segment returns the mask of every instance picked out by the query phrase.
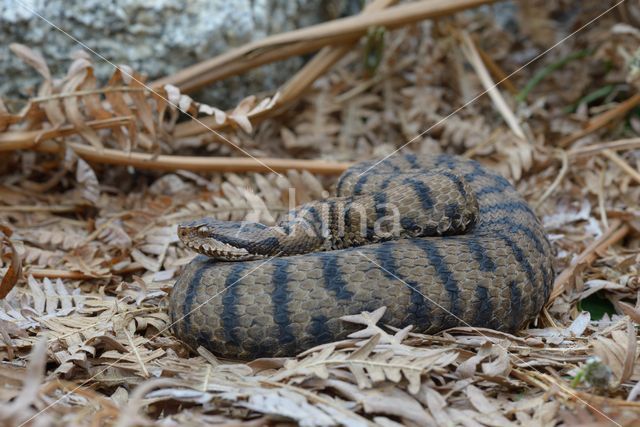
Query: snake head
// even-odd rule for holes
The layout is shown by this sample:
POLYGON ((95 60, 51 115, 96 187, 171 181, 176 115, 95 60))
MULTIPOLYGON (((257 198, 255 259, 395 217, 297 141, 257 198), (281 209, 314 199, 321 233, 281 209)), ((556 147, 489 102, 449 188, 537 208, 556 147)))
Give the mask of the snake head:
POLYGON ((213 218, 206 218, 178 224, 178 237, 187 247, 197 252, 215 259, 225 261, 240 261, 264 258, 271 254, 259 249, 264 245, 258 245, 264 238, 269 227, 259 223, 251 222, 242 222, 224 221, 213 218))

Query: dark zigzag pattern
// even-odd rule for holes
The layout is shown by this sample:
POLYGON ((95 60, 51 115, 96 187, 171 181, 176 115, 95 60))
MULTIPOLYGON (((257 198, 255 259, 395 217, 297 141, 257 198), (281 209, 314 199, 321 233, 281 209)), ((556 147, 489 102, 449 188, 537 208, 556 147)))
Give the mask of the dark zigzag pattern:
POLYGON ((410 306, 406 308, 409 315, 408 320, 408 324, 426 326, 431 324, 432 320, 430 314, 430 304, 424 297, 420 291, 421 285, 418 283, 402 276, 399 272, 394 256, 394 249, 391 242, 380 244, 376 252, 376 259, 382 268, 382 272, 389 278, 393 280, 399 280, 408 286, 411 293, 410 300, 410 306))
POLYGON ((239 325, 237 307, 239 294, 238 293, 239 289, 238 284, 246 270, 247 265, 243 263, 234 263, 229 275, 228 275, 224 285, 226 289, 222 296, 223 308, 221 317, 222 321, 224 334, 226 341, 236 345, 241 345, 236 333, 236 329, 239 325))
POLYGON ((295 346, 295 337, 292 331, 289 310, 288 270, 289 262, 288 258, 274 258, 272 261, 274 266, 274 270, 272 278, 273 290, 271 294, 273 304, 274 320, 278 327, 279 331, 278 341, 282 345, 291 347, 295 346))

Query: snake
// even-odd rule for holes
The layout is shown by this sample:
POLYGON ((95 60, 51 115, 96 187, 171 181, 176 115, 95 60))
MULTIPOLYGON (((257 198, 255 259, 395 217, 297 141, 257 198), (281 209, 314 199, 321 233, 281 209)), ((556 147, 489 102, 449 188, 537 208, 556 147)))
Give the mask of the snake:
POLYGON ((434 155, 400 154, 384 159, 359 162, 347 169, 337 181, 335 196, 306 203, 291 210, 275 226, 245 221, 226 221, 208 217, 179 224, 177 234, 185 246, 199 253, 181 272, 170 294, 169 307, 173 335, 192 348, 203 347, 221 357, 237 359, 292 356, 323 344, 348 339, 359 326, 342 318, 386 307, 381 323, 394 328, 412 327, 413 332, 433 334, 455 327, 487 328, 512 333, 519 331, 536 317, 548 299, 554 278, 553 251, 542 225, 528 204, 506 178, 473 160, 446 154, 434 155))

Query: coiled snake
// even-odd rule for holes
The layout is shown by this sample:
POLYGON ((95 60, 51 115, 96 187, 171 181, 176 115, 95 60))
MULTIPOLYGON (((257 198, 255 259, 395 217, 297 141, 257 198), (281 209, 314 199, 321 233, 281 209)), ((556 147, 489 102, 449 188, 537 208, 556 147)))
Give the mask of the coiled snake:
POLYGON ((186 267, 173 288, 169 308, 176 336, 195 348, 201 345, 220 355, 237 359, 267 356, 288 356, 322 343, 345 338, 355 328, 339 318, 387 306, 382 322, 399 327, 414 325, 414 331, 432 333, 456 326, 468 325, 515 332, 535 316, 547 300, 554 276, 551 247, 536 216, 507 180, 476 162, 446 155, 430 157, 410 155, 395 155, 377 164, 373 161, 356 164, 343 174, 337 184, 337 197, 300 206, 276 227, 206 219, 180 225, 179 236, 186 245, 202 253, 186 267))

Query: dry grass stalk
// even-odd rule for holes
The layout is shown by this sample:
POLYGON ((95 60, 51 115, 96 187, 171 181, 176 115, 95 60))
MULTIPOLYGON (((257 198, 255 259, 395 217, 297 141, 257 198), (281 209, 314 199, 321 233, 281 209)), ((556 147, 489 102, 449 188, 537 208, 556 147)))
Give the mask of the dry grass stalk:
MULTIPOLYGON (((37 148, 42 142, 57 138, 79 134, 79 129, 73 125, 65 125, 60 127, 48 130, 37 130, 9 131, 0 133, 0 151, 6 151, 23 150, 37 148)), ((130 125, 134 119, 133 117, 115 117, 108 119, 87 121, 85 125, 90 128, 95 130, 121 127, 130 125)))
POLYGON ((637 93, 631 97, 610 110, 603 113, 591 119, 585 128, 565 138, 558 142, 558 146, 562 148, 566 148, 574 142, 581 138, 590 134, 606 126, 616 119, 621 118, 638 105, 640 104, 640 93, 637 93))
POLYGON ((568 151, 567 153, 569 157, 576 157, 593 155, 606 150, 611 150, 615 151, 624 150, 632 150, 640 148, 640 138, 629 138, 631 139, 626 139, 592 144, 574 148, 568 151))
POLYGON ((565 291, 565 288, 575 277, 577 267, 588 265, 592 263, 598 258, 598 254, 603 253, 609 247, 615 244, 625 237, 631 228, 620 220, 616 219, 611 222, 609 227, 604 234, 587 246, 571 264, 571 265, 560 273, 555 280, 553 289, 550 296, 548 305, 552 304, 555 299, 565 291))
MULTIPOLYGON (((278 95, 277 100, 273 108, 260 111, 254 114, 249 114, 249 118, 254 124, 268 117, 273 117, 300 97, 318 77, 324 74, 341 58, 353 49, 355 42, 351 43, 346 43, 336 46, 326 46, 308 62, 277 91, 278 95)), ((219 131, 226 127, 216 122, 215 118, 202 118, 201 123, 192 121, 177 124, 175 131, 176 137, 186 137, 196 135, 209 129, 203 129, 202 123, 219 131)), ((370 13, 381 10, 397 2, 397 0, 376 0, 365 7, 362 14, 370 13)))
POLYGON ((459 11, 495 2, 495 0, 425 0, 393 7, 383 11, 378 11, 340 19, 268 37, 248 44, 219 56, 184 69, 173 75, 155 81, 150 84, 156 88, 161 88, 168 84, 179 87, 183 92, 187 93, 229 76, 236 75, 254 67, 288 57, 313 51, 328 45, 350 43, 365 34, 369 27, 382 26, 392 29, 427 19, 450 15, 459 11))
POLYGON ((84 280, 100 278, 107 278, 116 275, 130 274, 145 269, 141 264, 134 262, 125 268, 111 272, 102 276, 98 276, 84 273, 77 271, 73 271, 54 269, 49 269, 31 268, 26 272, 35 278, 40 279, 46 278, 53 279, 59 278, 61 279, 80 280, 84 280))
POLYGON ((557 189, 569 170, 569 159, 566 151, 562 150, 558 150, 557 154, 561 161, 561 168, 558 174, 552 183, 544 192, 540 198, 535 202, 534 207, 537 210, 543 202, 557 189))
POLYGON ((637 170, 632 167, 623 159, 616 153, 612 150, 607 148, 607 149, 602 150, 602 154, 611 160, 630 176, 637 182, 640 183, 640 174, 637 170))
MULTIPOLYGON (((279 158, 260 158, 259 162, 253 158, 245 157, 218 157, 163 155, 159 155, 135 152, 126 152, 119 150, 106 148, 101 150, 79 143, 66 143, 77 155, 86 160, 91 162, 116 165, 131 166, 145 170, 161 170, 168 171, 185 170, 197 172, 285 172, 289 170, 305 170, 309 172, 324 175, 338 175, 348 168, 351 163, 314 160, 279 158)), ((58 145, 39 145, 36 150, 47 152, 56 152, 62 150, 58 145)))
MULTIPOLYGON (((290 170, 306 170, 312 173, 331 175, 341 174, 351 163, 340 163, 315 160, 265 158, 261 158, 259 162, 251 158, 245 157, 240 158, 160 155, 132 152, 126 152, 114 149, 100 149, 77 143, 66 144, 85 160, 97 163, 132 166, 142 169, 171 171, 182 170, 205 172, 212 172, 216 171, 225 172, 268 172, 272 171, 283 172, 290 170)), ((28 135, 22 134, 19 141, 10 136, 12 140, 4 145, 0 146, 0 151, 9 151, 34 147, 35 151, 46 152, 58 152, 63 149, 57 144, 40 144, 28 135)), ((61 208, 49 207, 44 209, 62 211, 76 210, 74 207, 59 207, 61 208)), ((32 131, 31 136, 39 133, 32 131)), ((38 207, 29 209, 43 209, 38 207)))
POLYGON ((513 97, 518 93, 518 90, 510 79, 508 75, 493 59, 485 50, 481 49, 471 36, 471 41, 481 58, 483 62, 493 76, 496 81, 499 81, 498 87, 503 86, 513 97))
POLYGON ((8 206, 0 206, 0 212, 20 212, 24 213, 31 212, 39 212, 62 213, 66 213, 75 212, 81 209, 81 205, 12 205, 8 206))
POLYGON ((517 137, 524 141, 526 137, 516 116, 509 106, 500 92, 497 85, 493 82, 487 69, 478 52, 473 41, 467 32, 463 30, 458 33, 462 43, 462 50, 470 64, 471 64, 492 101, 499 113, 500 113, 511 130, 517 137))

